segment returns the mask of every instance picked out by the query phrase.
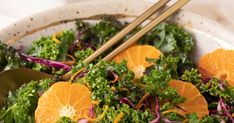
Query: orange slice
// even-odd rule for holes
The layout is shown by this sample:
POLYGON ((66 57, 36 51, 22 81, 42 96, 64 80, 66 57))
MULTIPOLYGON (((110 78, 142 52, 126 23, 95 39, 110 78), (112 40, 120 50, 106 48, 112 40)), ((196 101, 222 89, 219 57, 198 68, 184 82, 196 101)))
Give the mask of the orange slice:
POLYGON ((123 60, 125 60, 127 61, 127 65, 129 69, 135 73, 135 78, 140 78, 143 74, 144 70, 145 72, 146 67, 148 67, 152 65, 152 63, 148 63, 150 62, 146 61, 146 58, 160 58, 158 57, 162 54, 161 53, 159 50, 152 46, 148 45, 138 45, 131 47, 117 55, 113 60, 117 63, 119 63, 123 60))
POLYGON ((78 83, 62 82, 58 82, 54 84, 39 98, 38 105, 35 112, 35 117, 36 123, 55 123, 59 118, 64 116, 67 117, 71 118, 72 120, 77 121, 80 119, 85 118, 83 117, 88 116, 89 110, 92 104, 91 95, 91 93, 87 87, 83 85, 78 83))
POLYGON ((178 80, 173 80, 169 83, 169 87, 170 86, 176 89, 177 93, 181 96, 187 99, 186 100, 186 101, 182 103, 175 105, 178 106, 174 109, 177 111, 182 114, 184 114, 197 113, 198 117, 201 118, 209 114, 208 105, 206 99, 201 95, 199 91, 193 84, 186 82, 185 82, 178 80))
POLYGON ((199 70, 201 73, 203 78, 208 78, 215 77, 221 80, 227 80, 229 85, 234 86, 234 50, 229 50, 219 49, 202 57, 199 62, 199 70))

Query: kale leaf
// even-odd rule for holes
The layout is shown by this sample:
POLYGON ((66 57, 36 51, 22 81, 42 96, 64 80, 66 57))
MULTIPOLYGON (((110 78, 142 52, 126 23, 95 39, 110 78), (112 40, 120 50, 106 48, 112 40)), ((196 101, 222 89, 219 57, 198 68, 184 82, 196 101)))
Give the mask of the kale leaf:
POLYGON ((110 63, 102 61, 101 62, 95 65, 90 68, 88 73, 85 77, 85 78, 89 84, 92 90, 92 97, 94 100, 98 100, 103 104, 109 104, 114 103, 114 100, 117 101, 121 98, 121 89, 123 88, 127 88, 131 93, 135 87, 131 81, 132 80, 134 76, 133 72, 129 71, 126 65, 126 62, 123 62, 119 64, 117 64, 113 62, 110 63), (113 83, 111 82, 113 78, 109 77, 109 71, 113 71, 114 72, 118 75, 119 79, 119 81, 115 83, 113 83), (115 88, 115 90, 112 90, 111 87, 115 88))
POLYGON ((91 25, 80 20, 78 20, 76 21, 76 25, 78 33, 78 37, 77 35, 78 40, 80 40, 84 42, 92 45, 96 47, 100 47, 101 46, 112 37, 118 33, 124 26, 124 25, 119 22, 115 17, 107 15, 105 15, 101 17, 101 21, 93 25, 91 25))
POLYGON ((51 37, 50 36, 44 37, 46 36, 42 36, 39 40, 34 41, 29 50, 28 49, 28 54, 35 57, 44 58, 50 60, 57 60, 58 58, 59 52, 60 54, 59 49, 59 45, 53 41, 51 37))
POLYGON ((21 60, 20 55, 13 47, 9 47, 5 44, 2 42, 0 42, 0 71, 5 70, 13 69, 16 68, 29 67, 29 66, 28 62, 24 61, 21 60))
MULTIPOLYGON (((66 60, 66 56, 68 53, 68 51, 69 47, 74 40, 75 39, 74 34, 73 32, 66 30, 65 29, 62 33, 57 36, 57 39, 61 41, 61 44, 57 44, 54 40, 53 42, 52 36, 46 36, 48 37, 43 36, 38 40, 34 41, 27 53, 28 54, 32 56, 46 59, 56 61, 64 61, 66 60)), ((40 64, 35 63, 34 65, 33 63, 32 69, 49 73, 56 74, 50 68, 40 64)))
POLYGON ((171 79, 172 81, 171 76, 167 71, 163 70, 152 70, 150 74, 146 76, 144 76, 142 81, 146 84, 146 91, 150 93, 153 96, 158 96, 160 101, 164 100, 165 101, 169 101, 173 103, 173 104, 183 102, 184 100, 184 98, 178 95, 178 94, 174 88, 168 86, 168 82, 169 83, 171 79))
MULTIPOLYGON (((143 123, 150 122, 154 117, 150 111, 151 110, 139 111, 141 110, 136 110, 132 108, 125 104, 121 104, 123 105, 119 105, 119 107, 117 107, 117 108, 113 106, 109 107, 109 110, 108 108, 107 112, 104 117, 100 122, 105 123, 114 122, 115 118, 122 112, 124 113, 124 115, 120 121, 119 122, 119 123, 132 122, 143 123)), ((101 114, 103 112, 103 108, 99 107, 95 108, 96 111, 94 111, 98 114, 101 114)))
POLYGON ((195 85, 200 85, 202 82, 201 74, 199 73, 198 69, 193 68, 189 70, 185 70, 181 78, 183 81, 190 82, 194 84, 195 85))
POLYGON ((54 41, 53 40, 51 36, 46 36, 48 37, 43 36, 38 40, 34 41, 31 47, 28 51, 28 54, 35 57, 44 58, 50 60, 65 60, 66 56, 66 55, 68 52, 68 47, 74 40, 74 33, 70 31, 66 30, 56 37, 61 41, 61 44, 58 44, 54 41))
POLYGON ((164 53, 177 53, 181 52, 185 54, 189 54, 193 51, 195 43, 194 44, 194 39, 191 34, 186 31, 181 27, 178 26, 178 25, 166 23, 162 23, 157 26, 143 38, 141 39, 140 43, 143 44, 149 44, 153 45, 159 49, 164 53))
POLYGON ((230 100, 228 101, 233 102, 234 97, 233 94, 234 87, 226 86, 224 86, 225 85, 227 85, 225 81, 220 81, 220 80, 216 78, 214 78, 210 79, 207 83, 203 84, 203 83, 198 86, 196 86, 200 89, 201 93, 205 93, 210 95, 214 97, 222 98, 226 100, 230 100), (219 84, 223 84, 223 88, 219 87, 222 85, 219 84))
POLYGON ((84 59, 91 55, 94 51, 90 48, 87 48, 87 49, 75 51, 74 54, 75 57, 77 62, 82 62, 80 61, 86 60, 84 59))
POLYGON ((78 123, 74 121, 68 117, 63 117, 59 118, 59 120, 55 123, 78 123))
POLYGON ((68 53, 69 48, 72 43, 73 43, 75 39, 74 32, 66 30, 64 30, 60 35, 59 34, 57 38, 59 38, 57 39, 61 41, 61 44, 59 44, 59 52, 58 59, 56 59, 60 61, 64 61, 66 60, 66 56, 68 53))
POLYGON ((37 101, 38 103, 39 96, 38 92, 47 90, 50 86, 50 82, 51 83, 55 81, 52 79, 44 79, 46 80, 35 81, 31 81, 30 83, 22 85, 21 87, 14 92, 9 92, 9 94, 7 104, 0 112, 0 121, 2 121, 8 123, 17 123, 34 122, 34 112, 37 106, 37 101))
POLYGON ((192 123, 220 123, 221 122, 221 118, 217 117, 219 116, 214 115, 210 115, 206 116, 201 119, 199 119, 196 113, 191 113, 193 114, 188 114, 187 117, 189 121, 187 122, 192 123))

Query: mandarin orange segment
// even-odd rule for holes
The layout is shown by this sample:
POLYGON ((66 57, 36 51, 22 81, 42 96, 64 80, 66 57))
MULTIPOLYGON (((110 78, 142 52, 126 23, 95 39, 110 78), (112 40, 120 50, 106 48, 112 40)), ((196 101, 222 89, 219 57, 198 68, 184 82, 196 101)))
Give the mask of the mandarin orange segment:
POLYGON ((202 57, 199 62, 198 67, 199 65, 199 70, 201 73, 203 78, 210 78, 215 77, 221 80, 227 80, 229 85, 234 86, 234 50, 229 50, 219 49, 202 57))
POLYGON ((85 115, 88 116, 90 106, 92 105, 91 97, 91 93, 87 87, 83 85, 78 83, 62 82, 58 82, 54 84, 39 98, 38 105, 35 112, 35 119, 37 123, 54 123, 61 117, 65 116, 70 118, 75 121, 77 121, 85 117, 85 115))
POLYGON ((177 93, 181 96, 187 99, 186 100, 186 101, 182 103, 175 105, 179 107, 174 108, 180 113, 186 115, 184 114, 195 113, 193 112, 197 113, 198 117, 201 118, 209 114, 208 105, 206 99, 201 95, 199 91, 193 84, 186 82, 185 82, 178 80, 172 80, 171 82, 170 80, 169 86, 170 86, 176 89, 177 93))
POLYGON ((135 78, 140 78, 143 74, 144 70, 145 72, 146 67, 148 67, 153 64, 146 61, 146 58, 160 58, 158 57, 162 54, 161 53, 159 50, 152 46, 148 45, 136 45, 132 47, 131 47, 117 55, 113 60, 117 63, 119 63, 123 60, 125 60, 127 61, 127 65, 129 69, 135 73, 135 78))

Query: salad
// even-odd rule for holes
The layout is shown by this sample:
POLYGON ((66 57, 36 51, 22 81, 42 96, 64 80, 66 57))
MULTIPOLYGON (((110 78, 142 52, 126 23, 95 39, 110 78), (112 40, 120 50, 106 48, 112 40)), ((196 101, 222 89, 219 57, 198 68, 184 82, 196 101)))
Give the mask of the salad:
POLYGON ((138 27, 130 33, 118 44, 114 46, 97 58, 91 63, 88 64, 81 62, 127 25, 127 23, 122 23, 113 17, 107 15, 102 17, 101 21, 93 25, 80 20, 75 21, 76 30, 72 30, 66 29, 49 36, 43 36, 34 42, 25 54, 0 42, 0 71, 17 68, 28 68, 54 75, 56 77, 52 79, 45 79, 38 81, 32 81, 23 85, 15 91, 10 91, 5 106, 0 109, 0 122, 7 123, 80 123, 94 122, 107 123, 111 122, 118 123, 127 123, 129 122, 142 123, 205 123, 234 122, 234 73, 233 68, 234 54, 234 50, 219 49, 200 58, 199 63, 194 63, 192 53, 195 52, 195 40, 191 34, 178 25, 167 22, 163 22, 153 29, 132 46, 119 54, 111 61, 102 61, 102 58, 109 53, 116 47, 137 32, 142 27, 138 27), (62 80, 61 76, 69 72, 70 70, 72 74, 68 80, 62 80))

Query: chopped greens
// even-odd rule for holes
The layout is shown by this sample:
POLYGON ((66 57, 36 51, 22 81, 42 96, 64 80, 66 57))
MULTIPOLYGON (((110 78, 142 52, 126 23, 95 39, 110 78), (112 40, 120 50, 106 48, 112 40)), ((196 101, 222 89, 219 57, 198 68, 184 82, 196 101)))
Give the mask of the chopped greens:
POLYGON ((12 69, 17 68, 22 68, 30 66, 28 63, 29 62, 22 61, 20 57, 20 54, 16 51, 17 50, 11 47, 7 47, 7 45, 1 42, 0 43, 0 71, 12 69))
POLYGON ((158 48, 164 53, 180 53, 189 54, 193 51, 194 47, 194 39, 191 34, 187 32, 182 28, 177 25, 174 24, 162 23, 157 26, 143 38, 142 39, 140 42, 142 44, 149 44, 153 45, 158 48))
MULTIPOLYGON (((128 69, 128 63, 124 60, 119 63, 103 61, 101 59, 114 48, 111 48, 89 64, 81 62, 126 26, 127 23, 122 23, 112 16, 104 15, 99 22, 93 24, 80 20, 75 21, 76 31, 67 30, 48 36, 42 36, 31 45, 26 54, 21 53, 11 47, 7 47, 4 43, 0 42, 0 71, 17 68, 28 68, 51 74, 56 76, 59 82, 67 70, 71 70, 73 76, 67 81, 75 83, 80 83, 86 86, 91 92, 91 99, 95 102, 89 110, 89 115, 75 121, 70 117, 60 117, 56 123, 66 123, 85 122, 92 121, 105 123, 114 122, 124 123, 129 122, 143 123, 148 122, 168 122, 209 123, 230 122, 233 120, 234 112, 234 87, 229 86, 226 80, 220 80, 214 77, 210 78, 204 78, 195 64, 192 58, 192 54, 195 48, 195 41, 192 35, 181 27, 175 24, 164 22, 154 28, 138 41, 138 44, 151 45, 159 49, 163 54, 157 59, 146 58, 147 61, 151 63, 150 67, 146 68, 142 77, 138 79, 134 79, 134 73, 128 69), (196 112, 184 115, 174 110, 177 105, 186 101, 186 99, 178 94, 175 88, 169 86, 170 80, 180 80, 192 83, 200 92, 208 103, 209 115, 199 118, 196 112), (38 63, 43 61, 43 65, 38 63), (67 62, 75 62, 70 64, 67 62), (64 67, 68 69, 60 69, 64 67)), ((9 93, 5 106, 0 111, 0 122, 9 123, 35 123, 35 118, 34 113, 37 106, 38 100, 43 92, 47 91, 56 80, 50 79, 35 81, 25 84, 18 89, 9 93)), ((139 26, 133 31, 122 39, 115 47, 130 37, 143 27, 139 26)))
POLYGON ((55 81, 51 79, 44 79, 46 80, 34 81, 33 81, 27 84, 25 84, 14 92, 9 92, 9 94, 7 104, 0 112, 0 121, 3 121, 7 123, 12 123, 16 122, 17 123, 34 122, 34 112, 37 106, 37 102, 39 98, 39 92, 44 91, 45 91, 51 86, 49 85, 55 81))

